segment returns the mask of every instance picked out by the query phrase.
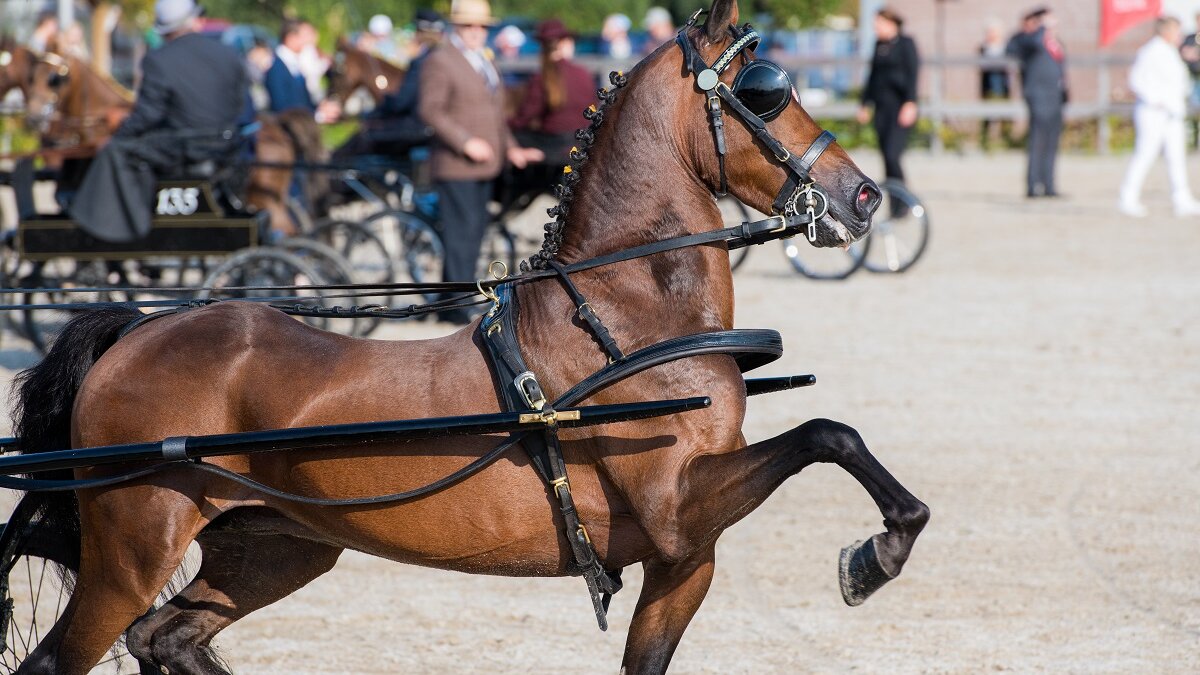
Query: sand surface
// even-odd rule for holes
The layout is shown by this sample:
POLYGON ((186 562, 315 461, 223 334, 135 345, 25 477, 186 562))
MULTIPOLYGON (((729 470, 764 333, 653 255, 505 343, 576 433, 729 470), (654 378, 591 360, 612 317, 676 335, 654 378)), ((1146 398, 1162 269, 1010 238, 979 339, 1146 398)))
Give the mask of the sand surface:
MULTIPOLYGON (((837 418, 859 429, 878 458, 934 511, 902 577, 858 609, 844 606, 837 590, 836 561, 839 548, 880 530, 880 515, 858 483, 836 467, 813 467, 788 482, 764 506, 720 538, 715 583, 675 656, 672 673, 916 672, 1195 673, 1200 669, 1200 416, 1200 221, 1171 218, 1162 167, 1152 174, 1146 198, 1154 217, 1134 223, 1114 215, 1114 194, 1125 165, 1124 158, 1066 157, 1061 170, 1065 200, 1029 202, 1021 197, 1023 162, 1019 156, 934 158, 912 155, 910 182, 930 207, 936 229, 927 257, 906 276, 857 275, 845 283, 814 283, 791 273, 777 245, 761 247, 737 276, 738 326, 775 328, 785 336, 786 355, 761 374, 817 373, 818 387, 753 400, 745 432, 752 441, 776 435, 814 417, 837 418)), ((347 552, 335 570, 283 602, 252 615, 219 636, 221 652, 238 673, 616 673, 641 581, 641 569, 626 570, 626 589, 614 600, 609 633, 597 632, 582 581, 476 577, 410 567, 347 552)), ((9 333, 0 352, 3 380, 32 361, 28 349, 9 333)), ((439 329, 425 325, 388 328, 396 338, 428 335, 439 329)), ((866 154, 862 164, 874 172, 879 160, 866 154)))

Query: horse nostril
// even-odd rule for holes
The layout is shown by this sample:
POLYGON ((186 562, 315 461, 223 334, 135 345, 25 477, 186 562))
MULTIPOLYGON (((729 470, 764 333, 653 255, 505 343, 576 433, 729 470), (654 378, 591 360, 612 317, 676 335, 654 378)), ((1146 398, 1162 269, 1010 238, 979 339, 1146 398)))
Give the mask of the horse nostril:
POLYGON ((874 183, 868 182, 860 186, 859 192, 856 202, 856 208, 860 216, 864 219, 870 218, 880 205, 882 201, 882 196, 877 186, 874 183))

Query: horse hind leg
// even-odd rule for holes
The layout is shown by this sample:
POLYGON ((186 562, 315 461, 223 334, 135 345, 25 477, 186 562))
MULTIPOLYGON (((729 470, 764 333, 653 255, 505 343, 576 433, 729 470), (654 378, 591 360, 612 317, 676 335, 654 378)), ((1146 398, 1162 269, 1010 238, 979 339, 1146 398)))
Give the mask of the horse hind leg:
POLYGON ((132 623, 146 612, 184 559, 189 544, 205 522, 193 503, 175 495, 164 498, 147 497, 143 490, 134 489, 93 494, 80 499, 81 551, 78 575, 70 598, 60 618, 18 669, 17 673, 87 674, 100 661, 132 623), (152 523, 141 517, 147 501, 154 502, 157 516, 152 523))
POLYGON ((210 646, 212 639, 222 630, 250 613, 284 598, 331 569, 342 552, 341 548, 285 534, 249 532, 232 528, 202 533, 198 539, 202 555, 201 566, 192 582, 162 607, 135 623, 128 633, 127 645, 131 653, 141 661, 151 663, 173 674, 206 675, 225 675, 229 672, 210 646))

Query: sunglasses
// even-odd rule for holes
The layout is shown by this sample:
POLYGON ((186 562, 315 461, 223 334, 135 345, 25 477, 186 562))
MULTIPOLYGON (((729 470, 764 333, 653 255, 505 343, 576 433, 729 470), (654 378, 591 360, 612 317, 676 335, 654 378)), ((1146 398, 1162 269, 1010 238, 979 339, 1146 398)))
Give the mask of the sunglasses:
POLYGON ((763 60, 755 60, 743 67, 734 80, 732 91, 739 101, 749 110, 764 121, 768 122, 779 116, 795 96, 792 83, 786 72, 775 63, 763 60))

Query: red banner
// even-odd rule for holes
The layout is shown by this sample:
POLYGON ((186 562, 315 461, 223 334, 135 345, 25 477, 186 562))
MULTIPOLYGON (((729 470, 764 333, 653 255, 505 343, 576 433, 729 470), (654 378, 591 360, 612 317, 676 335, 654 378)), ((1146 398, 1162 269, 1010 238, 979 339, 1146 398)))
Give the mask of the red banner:
POLYGON ((1101 21, 1100 46, 1107 46, 1129 29, 1160 15, 1162 10, 1162 0, 1101 0, 1101 21))

